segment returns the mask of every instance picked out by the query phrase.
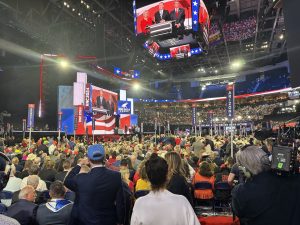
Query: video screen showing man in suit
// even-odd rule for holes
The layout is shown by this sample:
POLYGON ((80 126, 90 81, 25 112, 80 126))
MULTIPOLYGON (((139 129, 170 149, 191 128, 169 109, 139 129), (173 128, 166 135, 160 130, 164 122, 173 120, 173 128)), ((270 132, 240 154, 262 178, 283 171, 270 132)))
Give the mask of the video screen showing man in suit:
POLYGON ((158 8, 159 6, 159 10, 155 13, 155 23, 162 23, 170 20, 170 16, 169 11, 164 9, 164 3, 162 2, 160 2, 158 8))
POLYGON ((96 100, 96 104, 97 108, 103 109, 107 109, 107 103, 103 95, 103 92, 100 88, 100 92, 99 96, 97 96, 96 100))
POLYGON ((184 31, 185 27, 184 28, 185 14, 185 10, 182 8, 180 8, 180 4, 179 0, 175 0, 174 3, 174 10, 171 11, 170 16, 171 20, 174 20, 175 22, 175 26, 177 29, 177 34, 180 34, 182 38, 182 32, 184 31))
POLYGON ((111 94, 109 97, 109 102, 108 100, 107 105, 108 115, 113 116, 115 111, 115 106, 114 102, 113 97, 111 94))

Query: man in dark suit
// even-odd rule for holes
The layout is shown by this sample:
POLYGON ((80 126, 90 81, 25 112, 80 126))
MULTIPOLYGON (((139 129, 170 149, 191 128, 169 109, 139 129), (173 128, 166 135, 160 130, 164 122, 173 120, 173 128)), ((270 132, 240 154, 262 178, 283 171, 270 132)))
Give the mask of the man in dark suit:
POLYGON ((159 4, 159 9, 155 14, 155 23, 161 23, 167 21, 171 20, 170 19, 170 15, 168 11, 169 10, 164 10, 164 4, 165 3, 161 2, 159 4))
POLYGON ((179 2, 178 0, 175 0, 174 5, 174 10, 171 11, 170 16, 171 20, 175 20, 175 26, 177 30, 177 34, 181 34, 184 30, 185 12, 183 8, 179 8, 180 3, 179 2))
POLYGON ((110 170, 105 167, 105 150, 101 144, 88 146, 88 159, 82 159, 79 164, 72 169, 65 179, 64 183, 66 187, 75 192, 76 197, 72 211, 70 225, 110 225, 123 224, 125 208, 124 204, 124 195, 122 185, 122 181, 120 173, 115 171, 110 170), (83 173, 79 174, 82 165, 85 165, 90 163, 92 170, 88 173, 83 173))
POLYGON ((100 90, 100 94, 99 97, 98 95, 96 99, 97 103, 96 101, 96 106, 101 109, 106 109, 107 107, 107 103, 104 97, 103 96, 103 92, 104 91, 100 90))
POLYGON ((35 190, 32 186, 28 185, 29 186, 26 186, 22 189, 21 190, 19 194, 19 201, 15 203, 9 207, 6 213, 6 215, 15 219, 21 224, 24 225, 29 225, 34 224, 34 216, 37 206, 37 205, 33 203, 35 199, 36 195, 35 190))
POLYGON ((111 116, 115 115, 114 114, 114 111, 115 107, 112 95, 110 95, 109 101, 107 103, 108 107, 106 108, 110 111, 107 113, 111 116))

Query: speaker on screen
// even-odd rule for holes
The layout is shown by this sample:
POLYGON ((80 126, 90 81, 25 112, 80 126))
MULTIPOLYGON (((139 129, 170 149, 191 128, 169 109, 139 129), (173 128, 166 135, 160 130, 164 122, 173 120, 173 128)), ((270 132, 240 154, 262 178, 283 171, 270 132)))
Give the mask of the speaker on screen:
POLYGON ((283 6, 285 23, 287 38, 287 49, 289 62, 290 66, 291 76, 291 86, 294 87, 299 87, 300 85, 300 65, 299 61, 300 57, 300 30, 299 26, 300 16, 299 10, 300 6, 300 1, 298 0, 283 0, 283 6))

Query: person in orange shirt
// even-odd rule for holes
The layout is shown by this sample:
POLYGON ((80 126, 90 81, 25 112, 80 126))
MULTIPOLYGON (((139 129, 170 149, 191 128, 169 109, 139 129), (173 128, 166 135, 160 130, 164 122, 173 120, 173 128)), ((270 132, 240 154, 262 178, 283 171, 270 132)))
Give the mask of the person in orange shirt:
MULTIPOLYGON (((210 164, 208 162, 204 161, 200 163, 199 170, 197 173, 195 173, 192 183, 194 185, 199 182, 207 182, 211 183, 213 188, 214 188, 215 178, 211 170, 210 164)), ((198 199, 210 199, 214 197, 214 195, 213 190, 209 190, 195 190, 194 193, 194 197, 198 199)))
POLYGON ((146 11, 143 12, 143 18, 140 24, 141 29, 144 34, 147 34, 148 32, 147 26, 149 26, 153 24, 153 20, 149 17, 149 13, 147 9, 146 11))

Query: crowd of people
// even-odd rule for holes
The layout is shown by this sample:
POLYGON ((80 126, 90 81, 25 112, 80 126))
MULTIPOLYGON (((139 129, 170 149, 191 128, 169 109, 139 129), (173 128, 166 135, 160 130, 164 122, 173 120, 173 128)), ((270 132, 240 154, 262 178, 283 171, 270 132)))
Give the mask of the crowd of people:
MULTIPOLYGON (((249 38, 254 36, 256 27, 256 18, 252 16, 252 17, 234 22, 224 23, 222 27, 223 33, 225 37, 226 41, 236 41, 245 40, 249 38)), ((213 37, 219 32, 220 32, 219 26, 215 23, 213 23, 210 28, 210 36, 213 37)), ((216 41, 215 38, 214 41, 216 41)))
MULTIPOLYGON (((139 108, 137 113, 141 121, 147 124, 153 124, 153 118, 157 118, 159 123, 163 126, 168 120, 171 125, 192 125, 192 110, 189 105, 188 108, 184 107, 170 107, 166 108, 160 107, 147 107, 139 108)), ((250 105, 236 105, 235 114, 236 120, 241 122, 246 121, 259 121, 263 120, 264 116, 272 113, 275 108, 279 106, 279 103, 272 103, 267 105, 258 104, 250 105)), ((209 112, 212 112, 214 122, 219 123, 224 123, 226 116, 226 110, 225 106, 210 106, 212 107, 200 108, 196 108, 197 114, 197 118, 203 123, 207 122, 209 125, 209 112)))
MULTIPOLYGON (((272 193, 263 192, 271 202, 263 203, 261 207, 248 212, 247 204, 255 204, 255 199, 262 197, 254 192, 259 189, 252 190, 249 186, 251 181, 247 182, 247 176, 241 172, 238 165, 244 165, 253 177, 265 178, 274 184, 283 186, 273 175, 264 174, 270 169, 270 160, 273 143, 273 138, 261 141, 252 136, 234 136, 232 153, 230 139, 225 136, 159 136, 147 135, 141 140, 134 136, 123 136, 118 139, 97 140, 94 144, 88 142, 83 139, 76 139, 64 137, 60 143, 52 137, 42 138, 36 141, 32 140, 29 148, 29 140, 25 139, 20 143, 11 146, 5 145, 2 151, 0 159, 1 171, 6 171, 8 182, 3 182, 4 193, 11 193, 11 197, 7 199, 2 199, 0 221, 5 221, 4 224, 38 224, 42 225, 59 224, 130 224, 134 225, 143 224, 198 224, 201 219, 194 209, 204 201, 209 204, 216 198, 226 199, 228 204, 231 198, 231 189, 237 182, 245 186, 233 189, 233 210, 240 218, 242 222, 247 220, 250 224, 263 224, 267 225, 272 223, 256 223, 261 217, 263 221, 268 217, 261 216, 262 210, 266 210, 267 215, 272 212, 278 212, 269 205, 282 200, 283 195, 271 201, 271 194, 277 194, 278 190, 271 187, 272 193), (1 158, 4 155, 11 159, 11 167, 5 167, 5 161, 1 158), (247 199, 242 198, 248 188, 251 193, 251 198, 247 199), (208 188, 197 188, 200 182, 210 185, 208 188), (217 188, 221 184, 226 184, 228 189, 221 191, 217 188), (260 165, 264 157, 264 164, 260 165), (262 173, 262 177, 257 176, 262 173)), ((291 221, 299 221, 298 216, 284 210, 291 217, 291 221)), ((289 181, 288 186, 294 185, 295 181, 289 181)), ((292 201, 291 205, 297 209, 296 203, 292 201)), ((253 183, 260 188, 261 184, 253 183)), ((273 218, 279 217, 274 214, 273 218)), ((279 221, 283 222, 280 216, 279 221)), ((288 224, 297 224, 293 222, 288 224)))

